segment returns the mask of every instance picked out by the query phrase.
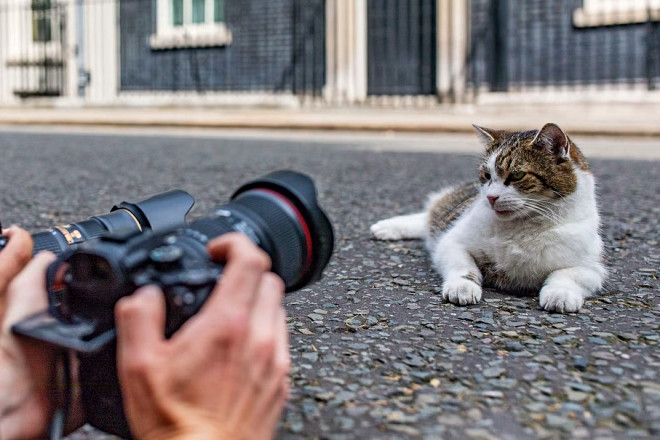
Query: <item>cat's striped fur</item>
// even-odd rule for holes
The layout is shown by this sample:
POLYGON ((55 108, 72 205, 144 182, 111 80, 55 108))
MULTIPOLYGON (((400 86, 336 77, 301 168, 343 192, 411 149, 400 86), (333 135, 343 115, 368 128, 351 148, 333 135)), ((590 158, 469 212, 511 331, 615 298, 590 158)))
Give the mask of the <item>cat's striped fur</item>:
POLYGON ((599 290, 604 280, 606 272, 601 262, 602 242, 598 234, 599 217, 596 205, 594 179, 586 160, 578 148, 556 124, 547 124, 540 130, 509 132, 475 127, 486 148, 479 169, 479 184, 473 183, 447 188, 430 196, 425 210, 419 213, 382 220, 370 228, 377 239, 425 238, 435 268, 443 276, 443 297, 457 304, 472 304, 481 300, 482 284, 510 291, 539 291, 541 306, 547 310, 569 312, 579 311, 585 298, 599 290))

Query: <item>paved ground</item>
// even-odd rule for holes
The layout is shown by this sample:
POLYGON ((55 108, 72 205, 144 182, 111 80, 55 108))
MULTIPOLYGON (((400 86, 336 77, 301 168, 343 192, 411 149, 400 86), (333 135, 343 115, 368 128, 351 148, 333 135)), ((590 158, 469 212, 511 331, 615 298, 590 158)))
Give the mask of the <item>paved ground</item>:
MULTIPOLYGON (((174 188, 186 189, 198 199, 193 214, 201 216, 226 200, 231 191, 246 180, 278 168, 292 168, 311 174, 317 182, 321 201, 336 226, 336 250, 323 280, 286 298, 294 364, 292 393, 277 438, 380 439, 421 438, 469 439, 660 438, 660 303, 658 273, 660 258, 660 141, 625 139, 575 139, 596 157, 590 162, 598 180, 604 237, 611 276, 603 295, 588 301, 579 315, 558 315, 540 311, 537 298, 517 298, 490 291, 479 306, 459 307, 444 303, 438 294, 439 278, 431 270, 421 243, 412 241, 388 243, 370 240, 368 226, 380 218, 419 209, 426 193, 444 184, 475 178, 476 157, 466 138, 440 135, 430 138, 337 136, 326 143, 321 136, 268 139, 262 135, 208 133, 202 137, 31 133, 5 131, 0 132, 0 201, 2 224, 18 223, 34 231, 107 211, 114 203, 174 188), (604 158, 607 144, 626 155, 635 148, 652 153, 642 160, 604 158)), ((104 435, 85 429, 71 437, 78 439, 104 439, 104 435)))

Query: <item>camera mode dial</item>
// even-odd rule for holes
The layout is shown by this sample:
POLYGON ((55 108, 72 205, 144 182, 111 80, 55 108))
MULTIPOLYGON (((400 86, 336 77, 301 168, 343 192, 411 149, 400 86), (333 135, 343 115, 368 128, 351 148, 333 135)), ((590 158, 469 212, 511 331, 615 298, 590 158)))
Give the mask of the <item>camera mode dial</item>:
POLYGON ((149 255, 149 259, 159 271, 167 271, 176 268, 184 255, 184 250, 179 246, 175 244, 170 244, 158 247, 150 251, 149 255))

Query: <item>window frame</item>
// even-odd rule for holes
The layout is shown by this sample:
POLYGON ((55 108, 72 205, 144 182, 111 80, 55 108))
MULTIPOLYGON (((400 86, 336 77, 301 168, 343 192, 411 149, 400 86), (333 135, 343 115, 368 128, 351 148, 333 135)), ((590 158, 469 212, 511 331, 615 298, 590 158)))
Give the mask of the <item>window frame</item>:
MULTIPOLYGON (((150 36, 150 45, 152 49, 157 50, 200 47, 223 46, 231 44, 232 40, 232 34, 225 21, 215 23, 215 0, 205 0, 204 23, 192 23, 192 8, 193 0, 183 0, 183 25, 173 25, 173 0, 157 0, 156 5, 157 11, 156 18, 156 32, 150 36)), ((226 15, 223 11, 223 16, 226 20, 226 15)), ((225 1, 221 6, 225 8, 225 1)))
POLYGON ((573 22, 575 26, 579 28, 609 26, 644 23, 650 20, 660 20, 660 0, 583 0, 583 6, 575 10, 573 14, 573 22))

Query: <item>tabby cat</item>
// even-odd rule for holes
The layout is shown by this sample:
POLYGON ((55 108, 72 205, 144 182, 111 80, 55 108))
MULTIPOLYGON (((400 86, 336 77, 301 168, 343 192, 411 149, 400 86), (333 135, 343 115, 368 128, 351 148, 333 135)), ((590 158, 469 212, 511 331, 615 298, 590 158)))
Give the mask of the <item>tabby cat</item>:
POLYGON ((599 233, 599 216, 596 202, 594 177, 585 158, 579 149, 557 125, 549 123, 540 130, 517 132, 495 130, 474 126, 486 148, 479 170, 479 183, 469 183, 444 189, 429 196, 426 208, 423 212, 381 220, 370 227, 373 236, 380 240, 424 239, 434 267, 443 278, 442 295, 445 300, 461 305, 477 304, 482 298, 482 286, 515 293, 539 292, 540 306, 547 311, 576 312, 583 306, 584 299, 600 290, 607 273, 602 262, 603 245, 599 233))

